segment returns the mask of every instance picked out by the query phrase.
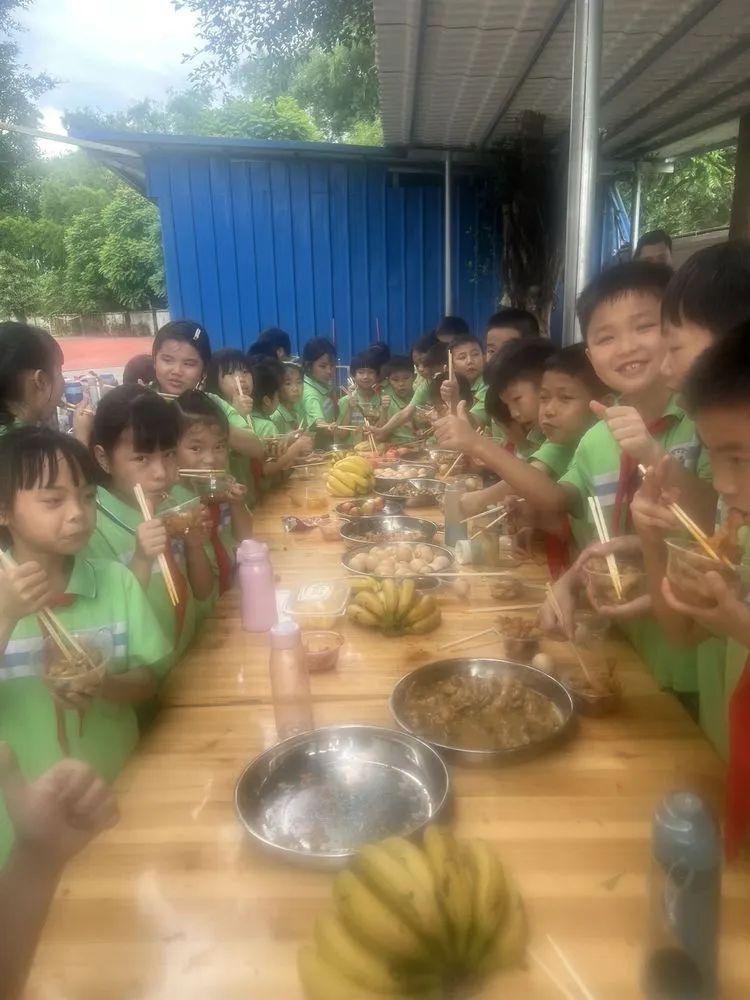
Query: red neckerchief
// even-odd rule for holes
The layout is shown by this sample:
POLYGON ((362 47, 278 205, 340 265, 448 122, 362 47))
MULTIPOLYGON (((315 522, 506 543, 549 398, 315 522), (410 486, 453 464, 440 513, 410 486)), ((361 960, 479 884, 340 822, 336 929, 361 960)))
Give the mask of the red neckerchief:
POLYGON ((47 604, 47 608, 52 609, 62 607, 67 607, 73 605, 77 595, 64 593, 50 599, 47 604))
POLYGON ((165 559, 174 583, 178 598, 178 604, 174 607, 175 621, 175 643, 179 641, 184 623, 188 594, 188 587, 186 579, 175 558, 171 543, 167 543, 164 553, 165 559))
POLYGON ((210 538, 216 558, 219 576, 219 594, 222 594, 230 587, 233 565, 219 535, 220 517, 220 508, 215 505, 208 508, 211 521, 210 538))
POLYGON ((545 553, 551 578, 556 581, 571 565, 569 549, 572 534, 569 519, 563 515, 560 519, 560 524, 558 532, 544 532, 545 553))
POLYGON ((731 697, 729 707, 729 740, 730 748, 726 795, 724 832, 726 858, 730 860, 735 860, 750 823, 750 658, 748 656, 740 680, 731 697))
MULTIPOLYGON (((612 518, 611 535, 627 532, 631 524, 630 507, 638 485, 638 461, 621 449, 619 477, 612 518), (621 525, 621 514, 625 507, 625 523, 621 525)), ((680 419, 676 415, 672 414, 665 414, 646 426, 650 435, 655 438, 664 432, 680 419)))

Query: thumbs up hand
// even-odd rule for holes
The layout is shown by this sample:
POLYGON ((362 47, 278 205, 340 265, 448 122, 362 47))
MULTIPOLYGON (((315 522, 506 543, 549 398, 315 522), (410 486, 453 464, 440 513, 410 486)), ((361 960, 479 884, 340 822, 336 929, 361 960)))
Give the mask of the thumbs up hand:
POLYGON ((481 437, 476 433, 469 420, 467 403, 462 399, 458 404, 457 414, 445 416, 437 421, 434 426, 434 431, 441 448, 471 454, 473 449, 481 443, 481 437))

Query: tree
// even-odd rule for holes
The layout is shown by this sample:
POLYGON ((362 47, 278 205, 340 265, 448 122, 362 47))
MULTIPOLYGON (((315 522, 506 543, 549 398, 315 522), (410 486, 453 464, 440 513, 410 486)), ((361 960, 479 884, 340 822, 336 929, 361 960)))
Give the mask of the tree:
POLYGON ((158 212, 155 206, 129 188, 121 185, 101 216, 106 235, 99 249, 99 262, 102 275, 118 301, 127 308, 137 308, 145 306, 160 307, 165 304, 166 291, 158 212))
POLYGON ((11 316, 23 320, 36 309, 39 299, 39 292, 37 280, 25 261, 4 249, 0 253, 0 315, 11 316))

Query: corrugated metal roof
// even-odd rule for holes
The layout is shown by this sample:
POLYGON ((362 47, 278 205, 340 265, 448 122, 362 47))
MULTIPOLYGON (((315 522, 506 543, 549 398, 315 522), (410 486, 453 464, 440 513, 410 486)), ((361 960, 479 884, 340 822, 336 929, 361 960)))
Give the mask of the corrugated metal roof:
MULTIPOLYGON (((560 137, 568 132, 574 4, 569 0, 374 0, 382 112, 387 143, 448 148, 481 148, 516 133, 522 113, 530 110, 546 115, 546 134, 560 137)), ((628 157, 654 150, 735 118, 750 107, 750 3, 746 0, 605 0, 601 76, 601 127, 607 130, 602 149, 606 155, 628 157)))

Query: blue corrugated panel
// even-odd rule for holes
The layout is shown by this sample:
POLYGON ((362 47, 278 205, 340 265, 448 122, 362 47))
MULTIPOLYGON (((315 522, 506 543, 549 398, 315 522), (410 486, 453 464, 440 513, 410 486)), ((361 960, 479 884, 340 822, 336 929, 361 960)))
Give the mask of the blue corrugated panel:
MULTIPOLYGON (((375 340, 377 329, 394 351, 404 352, 443 315, 443 190, 436 175, 393 174, 384 164, 361 160, 237 159, 214 150, 210 156, 194 153, 146 154, 149 193, 161 211, 170 312, 173 317, 188 316, 205 323, 215 345, 247 346, 269 325, 279 326, 291 332, 297 350, 313 335, 335 336, 340 357, 345 359, 375 340)), ((454 185, 453 264, 454 309, 480 332, 499 297, 499 249, 483 216, 482 180, 459 178, 454 185)))

